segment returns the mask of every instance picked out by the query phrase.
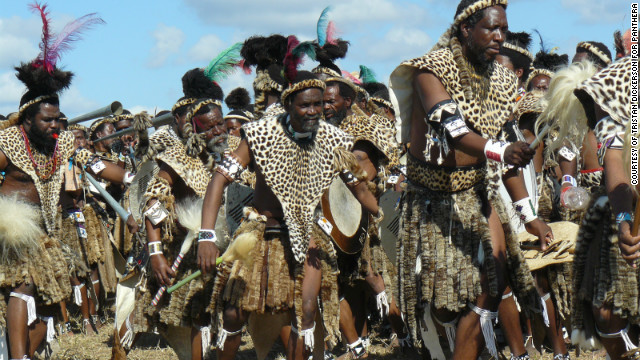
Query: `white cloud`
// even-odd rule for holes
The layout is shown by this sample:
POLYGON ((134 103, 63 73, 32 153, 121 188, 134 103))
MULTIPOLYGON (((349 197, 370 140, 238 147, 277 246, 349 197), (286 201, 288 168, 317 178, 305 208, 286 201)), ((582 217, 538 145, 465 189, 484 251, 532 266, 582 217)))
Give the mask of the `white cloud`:
POLYGON ((620 0, 611 1, 591 0, 562 0, 561 2, 562 6, 570 10, 578 13, 585 22, 592 24, 596 23, 601 24, 615 24, 623 21, 626 15, 627 22, 629 17, 628 13, 626 14, 622 11, 620 6, 612 6, 618 2, 623 2, 620 0))
POLYGON ((202 36, 195 45, 188 52, 190 61, 208 62, 217 56, 217 54, 226 48, 225 44, 217 35, 213 34, 202 36))
POLYGON ((93 100, 87 99, 78 88, 72 85, 69 89, 60 94, 60 110, 70 118, 79 115, 95 110, 105 105, 106 104, 100 104, 93 100))
POLYGON ((383 61, 390 60, 407 59, 419 56, 428 51, 432 42, 431 37, 425 32, 417 28, 405 27, 394 27, 387 32, 382 39, 376 38, 366 38, 360 46, 370 61, 383 61))
POLYGON ((155 40, 155 44, 150 53, 150 57, 148 63, 149 67, 162 67, 171 55, 178 53, 184 42, 185 36, 182 30, 176 27, 170 26, 160 23, 156 29, 152 34, 155 40))
POLYGON ((39 51, 38 44, 41 26, 38 20, 33 18, 25 19, 15 16, 8 18, 0 18, 0 50, 0 68, 4 68, 17 65, 22 61, 27 61, 36 57, 39 51))

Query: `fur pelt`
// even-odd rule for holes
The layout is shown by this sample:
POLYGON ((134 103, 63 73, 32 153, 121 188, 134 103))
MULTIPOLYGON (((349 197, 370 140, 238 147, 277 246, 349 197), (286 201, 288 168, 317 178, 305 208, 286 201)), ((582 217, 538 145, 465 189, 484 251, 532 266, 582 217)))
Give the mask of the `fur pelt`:
POLYGON ((575 144, 581 144, 588 129, 587 118, 583 106, 579 100, 574 94, 574 90, 584 81, 590 78, 596 73, 596 69, 592 62, 584 61, 582 62, 573 64, 557 72, 551 81, 548 91, 544 98, 549 103, 536 121, 536 133, 547 124, 553 125, 551 131, 557 130, 558 134, 555 140, 544 151, 550 153, 564 145, 564 141, 568 140, 575 144))
POLYGON ((19 199, 15 196, 0 196, 0 264, 8 264, 14 259, 23 259, 28 253, 37 252, 39 249, 39 239, 45 235, 43 230, 40 225, 41 217, 39 208, 33 205, 19 199))

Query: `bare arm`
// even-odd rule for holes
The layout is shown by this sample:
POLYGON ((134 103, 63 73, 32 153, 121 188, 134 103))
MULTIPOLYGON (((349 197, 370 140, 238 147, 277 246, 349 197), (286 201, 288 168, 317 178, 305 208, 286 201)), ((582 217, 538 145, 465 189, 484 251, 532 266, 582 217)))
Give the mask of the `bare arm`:
MULTIPOLYGON (((608 149, 605 154, 604 160, 605 176, 605 184, 610 203, 614 214, 618 214, 622 212, 633 213, 633 207, 634 193, 628 177, 627 177, 624 169, 623 152, 620 150, 608 149)), ((629 222, 625 221, 620 224, 618 235, 619 239, 618 244, 622 252, 622 256, 627 262, 635 267, 634 260, 640 258, 640 236, 633 237, 630 232, 631 228, 629 222)))
MULTIPOLYGON (((201 225, 202 229, 207 229, 214 230, 220 206, 221 206, 224 188, 231 182, 225 176, 215 171, 213 178, 208 185, 204 200, 202 214, 202 221, 201 225)), ((219 248, 212 242, 198 242, 198 248, 197 263, 204 274, 211 271, 216 267, 216 259, 219 254, 219 248)), ((245 138, 234 152, 237 159, 243 167, 247 167, 251 160, 249 145, 245 138)))
MULTIPOLYGON (((437 104, 442 101, 451 99, 451 97, 447 92, 440 80, 433 74, 429 72, 421 72, 415 77, 414 86, 420 99, 425 115, 437 104)), ((488 141, 479 135, 471 131, 467 133, 450 140, 450 145, 454 148, 477 157, 484 157, 484 149, 488 141)), ((535 154, 534 150, 529 149, 528 144, 521 142, 516 142, 505 149, 504 158, 507 163, 523 167, 530 161, 535 154)))
POLYGON ((356 199, 357 199, 368 212, 374 215, 379 215, 379 208, 377 200, 374 195, 370 192, 366 182, 362 181, 354 185, 347 185, 356 199))
MULTIPOLYGON (((172 277, 175 277, 175 273, 171 268, 163 254, 158 254, 150 256, 150 261, 153 272, 159 284, 163 286, 170 286, 172 277)), ((157 242, 161 242, 161 232, 162 222, 155 225, 145 216, 145 224, 148 243, 157 242)), ((162 166, 157 176, 166 180, 171 187, 175 182, 175 177, 178 175, 165 166, 162 166)), ((156 203, 157 199, 153 198, 149 200, 148 206, 150 206, 156 203)))
POLYGON ((108 181, 115 184, 122 184, 124 179, 125 173, 126 171, 122 168, 115 164, 111 163, 107 161, 103 161, 105 168, 96 175, 91 168, 92 167, 87 167, 87 171, 92 174, 97 176, 104 180, 108 181))
MULTIPOLYGON (((525 185, 523 177, 520 175, 520 171, 516 168, 511 168, 502 178, 503 182, 513 202, 515 202, 523 199, 529 197, 529 195, 525 185)), ((538 218, 525 224, 525 228, 529 233, 537 236, 540 242, 541 247, 544 251, 548 243, 553 237, 551 228, 543 221, 538 218)))
POLYGON ((0 150, 0 170, 4 170, 8 167, 9 163, 8 159, 4 153, 4 152, 0 150))

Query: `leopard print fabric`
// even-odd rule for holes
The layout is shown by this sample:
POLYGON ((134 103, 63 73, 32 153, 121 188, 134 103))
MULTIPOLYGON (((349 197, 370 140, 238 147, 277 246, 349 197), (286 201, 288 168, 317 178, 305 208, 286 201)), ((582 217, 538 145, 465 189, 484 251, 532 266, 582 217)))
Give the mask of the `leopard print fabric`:
POLYGON ((186 148, 182 141, 174 135, 166 128, 162 128, 154 133, 150 140, 151 146, 153 149, 155 160, 164 163, 172 168, 180 177, 190 189, 194 190, 198 197, 204 197, 208 183, 212 177, 212 171, 209 170, 200 158, 188 156, 186 148))
MULTIPOLYGON (((496 62, 490 81, 491 90, 484 101, 465 98, 460 79, 459 71, 451 49, 447 48, 442 49, 430 52, 423 56, 402 63, 401 66, 407 66, 422 70, 430 71, 441 81, 447 92, 459 107, 466 122, 470 129, 489 139, 496 139, 513 110, 517 94, 517 80, 514 73, 496 62)), ((409 122, 410 119, 403 119, 409 122)))
POLYGON ((398 146, 394 134, 386 124, 373 117, 369 118, 355 115, 352 115, 345 118, 340 124, 339 128, 354 138, 354 143, 360 141, 367 141, 374 145, 386 158, 386 164, 399 163, 398 156, 398 146))
MULTIPOLYGON (((0 132, 0 149, 7 157, 12 164, 31 177, 34 183, 40 199, 40 204, 48 234, 54 234, 57 230, 56 221, 58 214, 57 210, 59 201, 60 191, 63 183, 64 167, 69 163, 69 158, 73 156, 74 152, 74 135, 69 131, 64 131, 59 134, 58 143, 58 167, 52 175, 46 180, 42 180, 37 174, 34 166, 29 156, 19 126, 12 126, 0 132)), ((45 155, 37 153, 36 148, 31 148, 32 153, 36 159, 45 159, 45 155)))
POLYGON ((246 137, 253 156, 254 162, 266 183, 281 203, 286 223, 289 229, 290 240, 295 260, 299 263, 304 262, 312 229, 314 211, 322 195, 345 165, 340 161, 346 157, 341 155, 353 147, 353 138, 339 129, 321 120, 319 128, 312 143, 297 143, 288 136, 278 116, 271 116, 244 126, 246 137))
POLYGON ((587 116, 591 118, 595 115, 587 109, 593 109, 592 103, 594 102, 610 115, 614 121, 625 126, 628 124, 630 117, 630 92, 632 61, 630 57, 626 57, 598 72, 592 77, 584 82, 575 90, 575 94, 585 106, 587 116))
POLYGON ((512 118, 518 121, 522 115, 529 113, 540 113, 545 109, 544 103, 540 100, 542 100, 545 94, 544 92, 535 90, 527 93, 523 96, 521 100, 517 102, 512 118))
POLYGON ((408 152, 407 161, 407 178, 414 184, 435 191, 452 192, 456 192, 469 189, 484 179, 486 175, 485 171, 482 167, 450 168, 428 164, 417 159, 408 152))

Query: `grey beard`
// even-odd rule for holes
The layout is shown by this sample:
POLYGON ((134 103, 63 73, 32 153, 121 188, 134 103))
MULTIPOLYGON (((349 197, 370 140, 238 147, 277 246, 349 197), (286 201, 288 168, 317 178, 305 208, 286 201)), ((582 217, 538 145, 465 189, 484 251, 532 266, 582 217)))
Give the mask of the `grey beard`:
POLYGON ((347 116, 347 111, 348 110, 344 109, 340 111, 336 113, 336 114, 333 118, 329 119, 327 119, 329 123, 337 127, 339 127, 339 126, 347 116))
POLYGON ((207 148, 209 152, 214 154, 221 155, 228 149, 228 143, 227 141, 228 135, 225 133, 222 134, 217 136, 211 139, 207 144, 207 148), (219 144, 217 143, 222 137, 225 141, 219 144))

